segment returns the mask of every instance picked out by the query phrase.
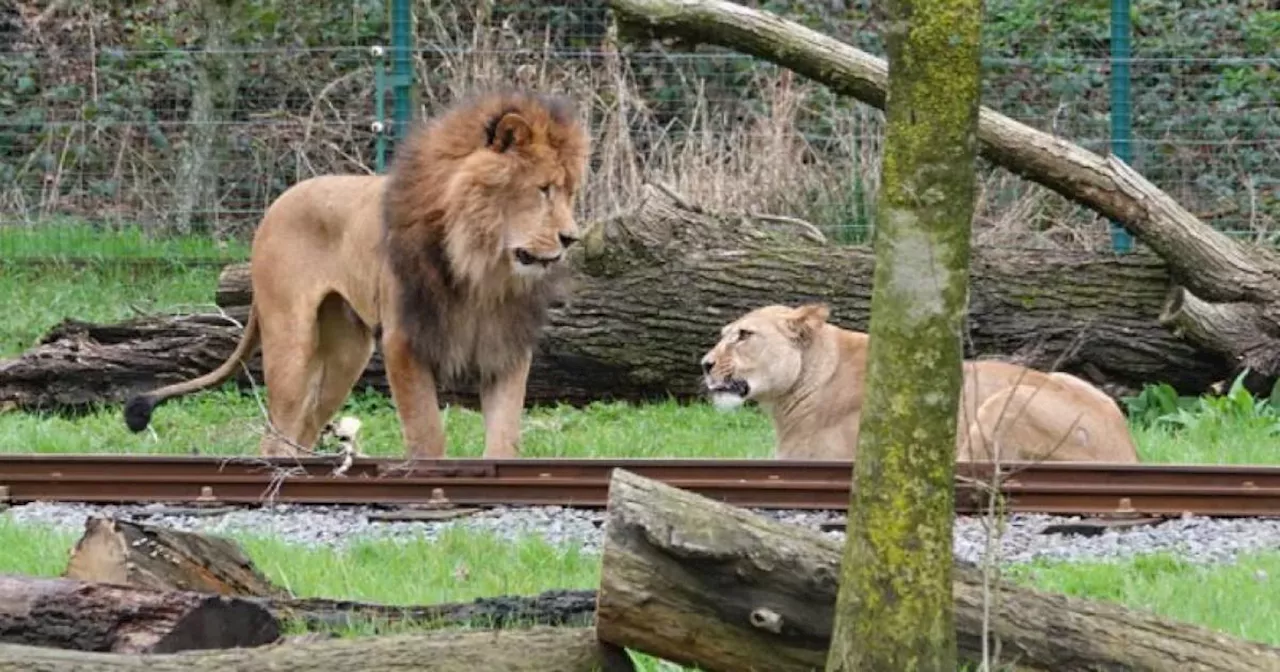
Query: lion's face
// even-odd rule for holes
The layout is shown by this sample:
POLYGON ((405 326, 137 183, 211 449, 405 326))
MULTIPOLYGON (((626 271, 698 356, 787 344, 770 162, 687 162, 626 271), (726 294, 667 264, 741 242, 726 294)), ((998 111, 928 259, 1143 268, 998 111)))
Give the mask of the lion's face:
POLYGON ((568 248, 581 237, 573 211, 575 195, 573 187, 565 178, 565 172, 556 166, 552 157, 535 164, 510 191, 508 222, 503 242, 505 254, 517 275, 539 277, 552 266, 563 262, 568 248))
POLYGON ((821 304, 807 304, 796 308, 778 305, 766 306, 755 310, 722 327, 720 341, 701 359, 704 386, 716 407, 723 409, 736 408, 746 401, 768 402, 792 389, 803 373, 805 351, 814 333, 827 318, 828 308, 821 304))
MULTIPOLYGON (((564 260, 567 249, 581 237, 574 213, 575 198, 585 168, 589 139, 585 131, 570 118, 567 111, 540 106, 527 105, 519 110, 509 110, 496 115, 486 128, 486 146, 467 158, 468 170, 463 171, 484 195, 467 201, 492 209, 486 219, 492 223, 493 242, 500 245, 500 252, 517 276, 536 279, 564 260)), ((470 218, 478 228, 481 217, 470 218)))

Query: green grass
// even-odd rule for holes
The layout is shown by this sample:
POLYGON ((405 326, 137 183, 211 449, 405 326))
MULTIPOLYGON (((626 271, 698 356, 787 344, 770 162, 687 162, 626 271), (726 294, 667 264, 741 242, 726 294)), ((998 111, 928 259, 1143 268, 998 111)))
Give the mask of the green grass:
MULTIPOLYGON (((580 409, 564 406, 531 409, 523 420, 522 455, 537 457, 690 457, 769 458, 774 435, 768 417, 752 407, 724 414, 704 403, 678 404, 670 401, 641 405, 599 402, 580 409)), ((169 402, 155 411, 151 430, 134 435, 124 426, 119 406, 106 406, 78 418, 16 413, 0 414, 0 453, 62 453, 189 454, 230 455, 254 453, 258 441, 261 412, 252 394, 237 392, 231 383, 221 388, 169 402)), ((1142 461, 1150 463, 1280 464, 1280 441, 1267 423, 1204 421, 1181 428, 1137 423, 1132 427, 1142 461)), ((352 395, 341 413, 357 415, 363 422, 359 440, 362 451, 374 456, 400 456, 402 451, 398 421, 389 400, 376 392, 362 391, 352 395)), ((452 406, 443 411, 451 456, 478 457, 483 450, 483 426, 478 411, 452 406)))
POLYGON ((116 264, 69 264, 57 263, 34 265, 6 261, 0 263, 0 296, 4 297, 5 310, 0 315, 0 357, 14 356, 35 345, 47 331, 67 317, 88 321, 114 322, 136 316, 136 311, 153 312, 188 309, 201 304, 204 310, 211 310, 219 266, 186 266, 179 264, 158 264, 150 266, 132 266, 116 264))
POLYGON ((1245 639, 1280 645, 1280 592, 1274 590, 1276 577, 1280 577, 1280 552, 1245 553, 1233 564, 1196 565, 1169 554, 1150 554, 1116 562, 1037 562, 1014 568, 1007 576, 1016 582, 1053 592, 1120 603, 1178 620, 1198 624, 1245 639))
MULTIPOLYGON (((582 409, 564 406, 533 408, 523 420, 522 455, 537 457, 768 457, 772 448, 772 430, 766 417, 756 411, 724 415, 706 404, 681 405, 669 402, 636 406, 622 403, 596 403, 582 409)), ((142 453, 185 454, 197 449, 201 454, 232 455, 256 451, 262 413, 251 395, 237 393, 231 385, 168 403, 156 410, 150 431, 132 435, 124 425, 119 407, 109 406, 79 418, 18 413, 0 414, 0 452, 83 453, 142 453)), ((387 398, 374 392, 354 394, 342 412, 356 414, 363 422, 359 437, 361 450, 375 456, 400 456, 402 451, 398 420, 387 398)), ((451 456, 479 457, 483 450, 483 423, 478 411, 452 406, 443 411, 451 456)))
POLYGON ((176 310, 199 304, 210 307, 220 267, 218 263, 247 258, 247 245, 242 242, 220 242, 202 235, 150 237, 140 227, 96 225, 74 220, 54 219, 34 225, 0 226, 0 296, 5 296, 5 311, 0 317, 0 357, 13 356, 32 346, 47 330, 68 317, 92 321, 116 321, 132 316, 135 308, 144 311, 176 310))
MULTIPOLYGON (((423 540, 357 540, 341 550, 290 545, 271 538, 240 533, 226 535, 240 542, 249 556, 270 579, 301 597, 323 597, 397 604, 421 604, 470 600, 477 597, 515 594, 530 595, 552 589, 594 588, 599 581, 599 559, 574 548, 556 548, 533 536, 508 543, 487 532, 452 529, 442 534, 434 543, 423 540)), ((1234 564, 1192 565, 1162 554, 1108 562, 1037 562, 1006 569, 1007 579, 1044 590, 1114 602, 1257 641, 1280 646, 1280 593, 1268 589, 1272 576, 1280 575, 1280 552, 1245 554, 1234 564)), ((0 573, 58 576, 77 535, 34 525, 19 525, 0 513, 0 573)), ((362 635, 412 630, 413 623, 390 628, 364 622, 340 634, 362 635)), ((658 662, 638 655, 643 670, 660 670, 658 662)))
MULTIPOLYGON (((282 542, 276 538, 236 531, 222 535, 236 540, 264 574, 299 597, 326 597, 396 604, 431 604, 499 595, 530 595, 554 588, 592 588, 599 582, 599 558, 574 547, 556 548, 534 534, 509 543, 491 533, 448 528, 434 542, 418 536, 401 540, 373 539, 356 540, 340 549, 323 546, 310 547, 282 542)), ((43 526, 14 523, 6 514, 0 514, 0 547, 8 549, 0 555, 0 572, 54 577, 65 569, 68 554, 79 535, 43 526)))
POLYGON ((113 261, 132 260, 189 260, 228 261, 247 259, 249 246, 243 241, 217 240, 208 235, 175 235, 153 236, 137 225, 94 223, 68 218, 52 218, 34 224, 0 226, 0 259, 44 261, 58 259, 113 261))

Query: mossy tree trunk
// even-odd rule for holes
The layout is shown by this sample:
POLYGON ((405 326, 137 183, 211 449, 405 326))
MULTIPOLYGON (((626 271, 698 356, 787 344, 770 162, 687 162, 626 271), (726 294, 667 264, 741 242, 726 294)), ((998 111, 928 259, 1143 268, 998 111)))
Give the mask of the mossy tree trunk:
POLYGON ((964 354, 962 332, 968 292, 971 227, 975 196, 982 0, 887 0, 882 3, 889 68, 881 199, 874 240, 876 262, 871 307, 866 400, 854 470, 857 487, 853 490, 832 641, 826 667, 829 672, 860 670, 956 670, 956 646, 951 587, 955 425, 964 354))

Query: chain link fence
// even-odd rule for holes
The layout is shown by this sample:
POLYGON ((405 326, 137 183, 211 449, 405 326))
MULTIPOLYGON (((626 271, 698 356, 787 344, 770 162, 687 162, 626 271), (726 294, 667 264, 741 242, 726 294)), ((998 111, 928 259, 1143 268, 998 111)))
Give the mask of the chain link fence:
MULTIPOLYGON (((18 0, 0 11, 0 259, 103 256, 156 257, 191 262, 242 259, 259 214, 285 187, 317 173, 376 173, 395 147, 376 125, 390 122, 394 79, 382 72, 391 33, 389 1, 166 0, 150 3, 98 0, 76 3, 18 0)), ((580 215, 587 219, 627 208, 645 181, 661 181, 707 209, 759 211, 805 219, 838 241, 865 242, 874 223, 883 119, 878 111, 768 64, 721 49, 685 52, 618 41, 602 1, 446 3, 415 0, 412 5, 414 112, 428 115, 474 88, 515 83, 560 90, 580 99, 597 143, 580 215)), ((1131 74, 1132 164, 1206 222, 1249 241, 1275 242, 1280 233, 1280 12, 1272 0, 1208 0, 1178 3, 1134 0, 1131 74)), ((985 106, 1104 154, 1109 146, 1110 5, 1043 0, 989 0, 985 28, 985 106)), ((1108 222, 1084 208, 983 161, 974 241, 979 245, 1109 250, 1108 222)), ((883 57, 879 28, 870 0, 744 2, 775 12, 883 57)))

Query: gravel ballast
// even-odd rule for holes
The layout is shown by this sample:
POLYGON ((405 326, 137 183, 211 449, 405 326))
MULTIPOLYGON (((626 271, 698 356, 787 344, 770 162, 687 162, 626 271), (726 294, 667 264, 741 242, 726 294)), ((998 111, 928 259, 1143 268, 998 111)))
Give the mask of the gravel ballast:
MULTIPOLYGON (((447 521, 391 521, 369 520, 373 507, 290 505, 239 509, 214 515, 166 514, 160 506, 119 506, 66 503, 32 503, 7 509, 0 516, 21 524, 50 525, 79 534, 88 515, 113 516, 185 530, 221 534, 271 535, 288 542, 310 546, 340 547, 357 539, 435 539, 443 530, 454 527, 490 532, 512 539, 529 534, 539 535, 556 546, 576 546, 589 553, 599 553, 604 519, 604 511, 545 507, 495 508, 447 521)), ((1170 552, 1191 562, 1231 562, 1241 551, 1280 550, 1280 519, 1219 519, 1186 517, 1157 525, 1105 531, 1095 536, 1041 533, 1047 526, 1078 522, 1080 518, 1017 513, 1008 518, 1000 550, 1003 563, 1017 563, 1040 559, 1060 560, 1117 559, 1145 553, 1170 552)), ((981 563, 987 532, 984 521, 976 517, 959 517, 955 528, 955 552, 958 559, 981 563)), ((812 528, 843 521, 843 515, 836 512, 788 511, 757 511, 763 516, 812 528)), ((842 541, 843 531, 829 529, 823 533, 842 541)))

